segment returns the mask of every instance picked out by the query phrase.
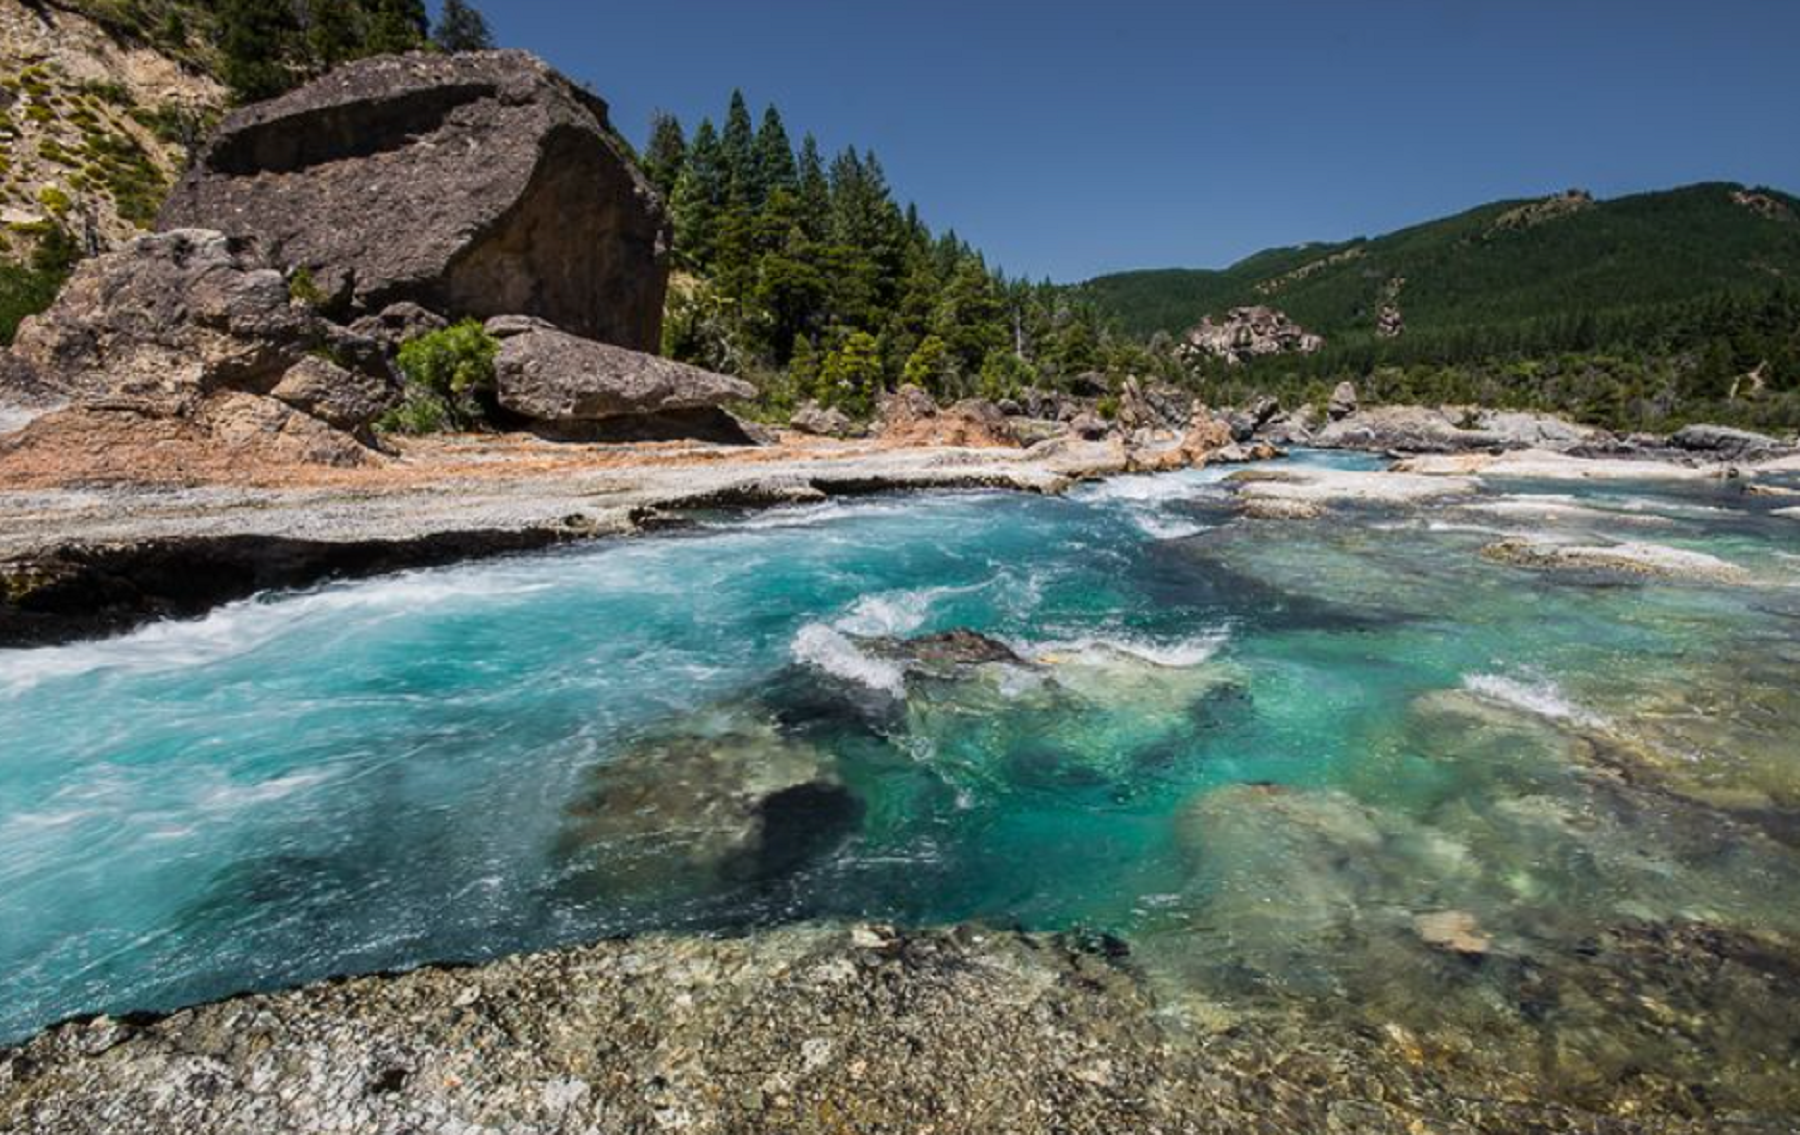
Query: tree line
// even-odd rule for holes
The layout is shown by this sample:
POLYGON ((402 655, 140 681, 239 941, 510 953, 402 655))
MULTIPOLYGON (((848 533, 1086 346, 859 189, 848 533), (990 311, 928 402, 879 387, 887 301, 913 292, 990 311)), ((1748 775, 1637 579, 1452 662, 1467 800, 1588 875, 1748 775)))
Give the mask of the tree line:
POLYGON ((342 63, 371 56, 428 49, 455 52, 491 49, 495 43, 484 16, 465 0, 447 0, 435 25, 430 19, 424 0, 220 0, 216 28, 221 78, 239 103, 274 97, 342 63))
POLYGON ((870 412, 882 391, 912 382, 942 400, 975 395, 1004 399, 1031 385, 1057 385, 1071 376, 1120 364, 1133 347, 1111 334, 1098 310, 1053 285, 1010 278, 954 232, 933 233, 914 206, 898 204, 877 155, 851 146, 827 159, 811 133, 794 145, 779 109, 770 104, 757 119, 738 90, 718 124, 708 117, 689 130, 667 113, 656 116, 641 164, 668 205, 673 221, 677 271, 665 326, 665 354, 758 382, 769 412, 780 413, 809 398, 859 416, 870 412))

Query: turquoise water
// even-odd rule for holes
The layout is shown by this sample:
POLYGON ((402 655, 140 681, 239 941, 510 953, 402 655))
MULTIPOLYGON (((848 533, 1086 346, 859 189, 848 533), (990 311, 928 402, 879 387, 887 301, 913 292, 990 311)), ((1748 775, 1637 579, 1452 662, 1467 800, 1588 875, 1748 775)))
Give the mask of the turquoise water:
MULTIPOLYGON (((1800 522, 1768 515, 1780 503, 1716 485, 1496 485, 1477 504, 1520 492, 1583 506, 1571 521, 1525 523, 1453 504, 1417 511, 1346 510, 1314 523, 1234 523, 1219 471, 1108 481, 1061 499, 992 494, 897 497, 710 518, 686 532, 266 597, 112 641, 0 655, 0 1040, 76 1013, 169 1008, 249 989, 660 928, 734 931, 798 919, 867 918, 922 925, 965 919, 1117 938, 1201 1029, 1248 1011, 1316 1012, 1329 1022, 1404 1027, 1581 1098, 1631 1073, 1756 1107, 1793 1105, 1794 1026, 1754 984, 1800 952, 1800 522), (1719 587, 1541 575, 1489 563, 1478 553, 1497 533, 1555 528, 1710 551, 1752 571, 1752 584, 1719 587), (965 627, 1005 642, 1021 662, 908 670, 892 641, 965 627), (1671 1033, 1650 1021, 1639 994, 1697 1021, 1671 1033), (1447 946, 1446 923, 1480 940, 1447 946)), ((1367 457, 1312 455, 1306 462, 1373 469, 1367 457)))

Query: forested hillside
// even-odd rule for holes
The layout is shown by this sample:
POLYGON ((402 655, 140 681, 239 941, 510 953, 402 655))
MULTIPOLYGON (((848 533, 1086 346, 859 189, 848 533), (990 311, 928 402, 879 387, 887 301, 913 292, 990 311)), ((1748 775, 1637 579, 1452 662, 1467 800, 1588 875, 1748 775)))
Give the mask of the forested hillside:
POLYGON ((1073 290, 1101 308, 1126 332, 1147 339, 1177 335, 1206 316, 1254 303, 1276 307, 1327 342, 1317 355, 1261 359, 1243 368, 1192 359, 1195 376, 1227 396, 1251 388, 1314 393, 1341 378, 1361 380, 1380 398, 1492 402, 1560 409, 1612 425, 1655 427, 1700 416, 1774 426, 1800 425, 1800 200, 1777 191, 1711 183, 1599 202, 1576 191, 1541 200, 1498 203, 1373 239, 1267 251, 1222 271, 1149 271, 1101 277, 1073 290))

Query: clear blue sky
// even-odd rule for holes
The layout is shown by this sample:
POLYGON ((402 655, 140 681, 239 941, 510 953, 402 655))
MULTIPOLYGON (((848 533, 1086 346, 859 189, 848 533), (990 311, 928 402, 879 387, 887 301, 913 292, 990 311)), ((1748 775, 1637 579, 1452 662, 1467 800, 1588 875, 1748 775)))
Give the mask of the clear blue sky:
POLYGON ((1219 266, 1267 246, 1377 233, 1501 197, 1538 195, 1578 185, 1605 196, 1716 178, 1800 189, 1800 3, 1795 0, 1105 0, 1087 3, 1009 0, 636 0, 630 3, 477 0, 504 45, 531 49, 597 90, 611 104, 616 125, 641 144, 651 111, 665 108, 689 124, 721 113, 732 87, 742 87, 756 109, 775 101, 795 136, 811 129, 829 151, 851 143, 878 152, 900 197, 914 200, 935 228, 953 227, 1008 271, 1069 281, 1132 266, 1219 266))

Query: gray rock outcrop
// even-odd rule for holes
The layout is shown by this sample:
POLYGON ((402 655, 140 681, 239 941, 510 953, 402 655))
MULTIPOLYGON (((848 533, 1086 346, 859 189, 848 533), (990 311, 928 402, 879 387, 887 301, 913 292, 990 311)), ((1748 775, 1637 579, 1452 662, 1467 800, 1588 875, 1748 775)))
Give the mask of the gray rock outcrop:
POLYGON ((789 425, 794 431, 816 436, 838 438, 847 438, 858 432, 855 423, 839 409, 821 407, 816 401, 808 401, 791 415, 789 425))
POLYGON ((1676 449, 1705 455, 1715 460, 1732 461, 1758 461, 1793 452, 1795 447, 1769 436, 1749 431, 1721 426, 1703 424, 1687 426, 1669 437, 1669 445, 1676 449))
POLYGON ((1282 312, 1271 307, 1258 305, 1231 309, 1220 320, 1207 315, 1186 337, 1183 345, 1188 353, 1219 359, 1236 366, 1256 357, 1285 354, 1312 354, 1324 347, 1324 339, 1303 329, 1282 312))
POLYGON ((308 436, 308 451, 354 458, 354 444, 331 445, 331 431, 364 436, 374 418, 395 402, 398 390, 376 344, 330 323, 290 296, 289 283, 253 241, 202 229, 147 235, 118 250, 84 262, 50 309, 22 324, 1 382, 44 407, 68 407, 72 413, 105 413, 196 422, 223 440, 248 440, 260 435, 308 436))
POLYGON ((575 334, 641 350, 657 348, 666 285, 668 229, 661 204, 608 124, 607 106, 525 52, 391 56, 359 61, 273 100, 231 114, 164 205, 160 228, 208 227, 262 238, 282 267, 307 270, 334 313, 350 317, 377 313, 405 301, 451 316, 538 315, 575 334))
POLYGON ((1359 399, 1356 387, 1350 381, 1342 381, 1335 388, 1328 404, 1328 416, 1331 421, 1337 421, 1356 413, 1359 408, 1359 399))

